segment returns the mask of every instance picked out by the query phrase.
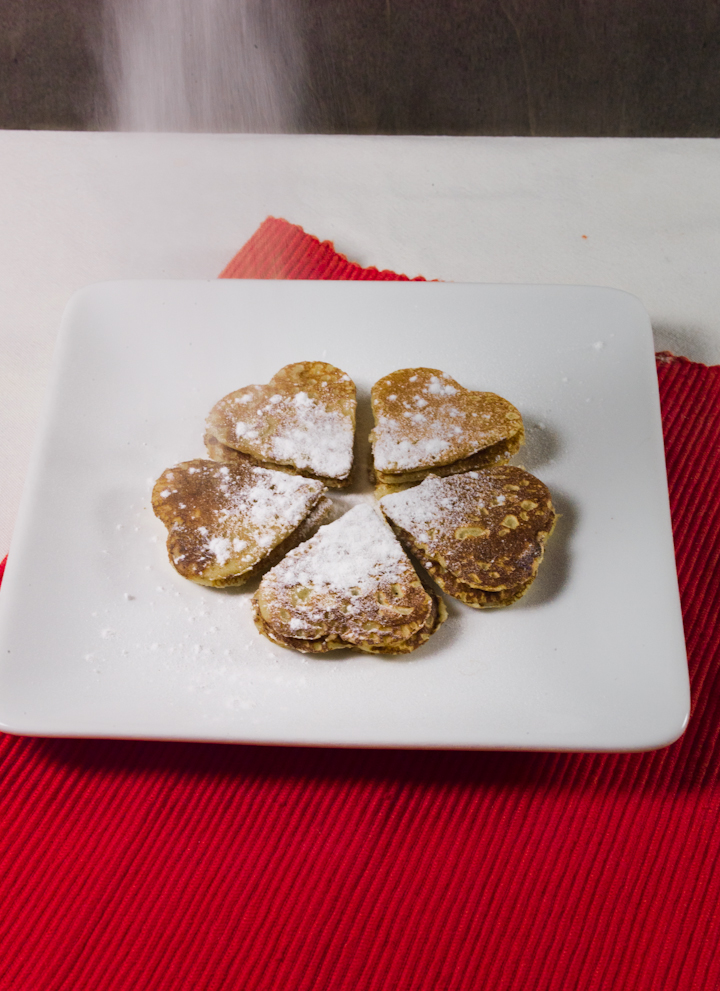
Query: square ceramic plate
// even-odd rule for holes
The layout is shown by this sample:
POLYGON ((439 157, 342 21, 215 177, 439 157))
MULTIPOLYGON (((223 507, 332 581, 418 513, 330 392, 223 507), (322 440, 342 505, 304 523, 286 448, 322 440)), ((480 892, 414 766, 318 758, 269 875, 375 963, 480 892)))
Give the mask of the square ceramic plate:
MULTIPOLYGON (((599 750, 651 749, 680 736, 689 712, 688 677, 672 542, 650 321, 637 299, 601 288, 412 283, 216 281, 102 284, 83 291, 69 303, 60 335, 54 377, 0 599, 0 721, 4 730, 23 734, 369 746, 599 750), (479 612, 448 598, 449 619, 426 646, 401 660, 346 651, 313 657, 278 648, 256 634, 248 603, 254 587, 225 592, 185 582, 169 566, 164 545, 166 532, 150 509, 151 485, 164 468, 203 455, 203 419, 219 397, 246 384, 266 382, 282 365, 305 359, 325 359, 349 373, 359 387, 359 456, 366 457, 370 386, 397 367, 440 367, 468 388, 498 392, 519 407, 526 421, 527 445, 514 460, 547 482, 561 516, 534 587, 523 600, 508 609, 479 612)), ((373 498, 362 478, 352 493, 334 497, 342 505, 373 498)))

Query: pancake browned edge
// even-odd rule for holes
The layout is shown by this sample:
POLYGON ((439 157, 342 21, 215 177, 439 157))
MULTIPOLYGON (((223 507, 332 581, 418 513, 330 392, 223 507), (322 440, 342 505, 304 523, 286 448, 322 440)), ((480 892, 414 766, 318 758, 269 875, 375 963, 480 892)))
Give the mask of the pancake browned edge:
POLYGON ((341 480, 323 476, 315 475, 306 470, 301 471, 289 465, 266 461, 260 461, 249 454, 234 449, 225 445, 207 430, 203 438, 208 456, 211 460, 224 463, 231 462, 242 462, 283 472, 291 475, 315 478, 330 488, 345 488, 352 484, 354 475, 352 468, 349 475, 341 480))
POLYGON ((256 465, 316 479, 333 488, 347 487, 352 480, 356 398, 354 383, 345 372, 325 362, 306 361, 283 366, 267 384, 246 386, 223 397, 212 409, 207 419, 205 441, 208 453, 213 460, 228 461, 250 458, 256 465))
POLYGON ((374 467, 371 452, 369 466, 369 478, 371 483, 375 485, 375 496, 377 500, 383 496, 415 486, 430 474, 445 477, 455 474, 463 474, 469 471, 505 464, 516 454, 525 441, 524 428, 519 433, 508 439, 484 449, 469 457, 447 465, 442 465, 417 471, 394 474, 377 471, 374 467))
POLYGON ((443 600, 423 584, 411 562, 387 526, 367 504, 360 504, 331 524, 321 528, 313 539, 295 549, 265 576, 253 599, 254 620, 259 632, 276 644, 306 653, 325 653, 333 650, 355 648, 373 654, 408 654, 427 642, 447 616, 443 600))
POLYGON ((332 505, 320 481, 293 477, 247 463, 225 464, 197 459, 166 469, 155 484, 152 495, 153 510, 168 530, 167 547, 170 563, 181 576, 200 584, 219 588, 241 585, 272 567, 291 549, 311 536, 331 513, 332 505))
POLYGON ((509 605, 523 596, 535 580, 547 540, 555 527, 556 516, 548 489, 540 480, 518 467, 506 465, 448 477, 430 476, 417 487, 384 497, 380 503, 383 512, 406 549, 416 557, 443 590, 474 608, 489 608, 509 605))
POLYGON ((395 371, 376 382, 372 389, 371 400, 376 425, 370 435, 373 452, 373 462, 370 469, 371 481, 379 487, 376 496, 421 482, 430 473, 443 477, 507 462, 519 450, 525 439, 521 413, 510 403, 495 393, 469 391, 441 370, 427 368, 412 368, 395 371))
POLYGON ((281 636, 262 617, 259 605, 254 596, 252 602, 254 622, 258 631, 271 641, 283 647, 297 650, 304 653, 325 653, 338 649, 347 649, 356 648, 368 653, 392 655, 409 653, 426 643, 447 617, 447 610, 441 598, 424 585, 433 605, 423 625, 407 639, 388 641, 385 645, 348 641, 337 635, 332 634, 318 640, 306 640, 281 636))

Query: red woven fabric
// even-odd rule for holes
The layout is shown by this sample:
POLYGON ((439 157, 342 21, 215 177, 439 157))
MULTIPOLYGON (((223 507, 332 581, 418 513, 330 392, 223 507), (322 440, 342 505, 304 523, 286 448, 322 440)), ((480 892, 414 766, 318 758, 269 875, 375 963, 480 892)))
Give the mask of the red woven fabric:
POLYGON ((380 271, 375 267, 363 268, 336 251, 331 241, 320 242, 318 238, 308 234, 299 226, 290 224, 282 219, 268 217, 221 273, 219 278, 358 280, 381 281, 426 281, 422 276, 409 280, 407 276, 386 270, 380 271))
MULTIPOLYGON (((717 761, 720 701, 720 370, 661 354, 658 365, 677 556, 692 679, 693 713, 686 735, 669 749, 643 755, 399 752, 0 738, 0 988, 16 991, 326 991, 715 991, 720 985, 720 770, 717 761)), ((296 256, 293 271, 311 276, 316 251, 320 272, 334 272, 329 246, 308 238, 305 257, 296 256)), ((299 229, 272 219, 262 229, 280 242, 297 243, 299 229)), ((250 271, 261 278, 262 241, 256 234, 250 271)), ((241 276, 243 251, 227 269, 241 276)))

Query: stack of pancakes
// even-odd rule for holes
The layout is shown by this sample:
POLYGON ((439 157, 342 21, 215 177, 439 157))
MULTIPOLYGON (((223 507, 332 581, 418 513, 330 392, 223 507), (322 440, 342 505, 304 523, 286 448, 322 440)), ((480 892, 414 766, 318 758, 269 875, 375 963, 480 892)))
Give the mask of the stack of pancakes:
POLYGON ((505 465, 445 477, 429 476, 418 486, 383 497, 380 503, 383 513, 406 548, 416 556, 441 588, 449 594, 476 608, 510 605, 526 593, 536 576, 546 542, 554 527, 556 518, 549 491, 541 481, 519 467, 505 465))
POLYGON ((267 467, 317 479, 330 487, 342 488, 350 483, 352 469, 356 403, 355 386, 347 374, 326 362, 302 362, 284 366, 266 385, 250 385, 227 395, 215 405, 208 416, 205 442, 209 457, 219 461, 244 460, 267 467))
POLYGON ((441 370, 420 367, 399 370, 379 380, 372 388, 371 399, 375 426, 370 435, 373 459, 373 482, 379 487, 378 496, 417 483, 431 473, 442 476, 464 472, 491 465, 506 463, 525 441, 521 414, 510 402, 493 393, 469 391, 441 370))
POLYGON ((444 605, 439 597, 424 587, 410 561, 389 529, 368 504, 360 504, 334 522, 321 528, 314 537, 291 552, 264 577, 253 599, 254 616, 258 630, 275 643, 305 652, 316 653, 354 647, 370 653, 389 654, 409 653, 425 643, 446 617, 444 605))
POLYGON ((169 559, 180 575, 200 584, 218 587, 243 584, 282 558, 287 551, 309 537, 328 516, 332 507, 325 495, 325 486, 317 480, 294 477, 247 463, 220 464, 206 460, 191 460, 166 470, 155 484, 152 495, 153 511, 168 529, 167 547, 169 559))

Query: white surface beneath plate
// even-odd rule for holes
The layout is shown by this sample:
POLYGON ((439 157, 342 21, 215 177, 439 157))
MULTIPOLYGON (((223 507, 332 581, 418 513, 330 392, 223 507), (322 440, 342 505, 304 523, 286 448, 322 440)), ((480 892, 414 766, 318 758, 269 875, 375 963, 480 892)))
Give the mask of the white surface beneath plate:
MULTIPOLYGON (((636 298, 612 289, 558 286, 493 286, 473 284, 229 281, 110 283, 90 287, 73 298, 66 311, 56 356, 55 374, 0 597, 0 721, 4 730, 21 734, 375 746, 595 750, 649 749, 669 743, 683 732, 689 713, 688 677, 673 550, 650 320, 636 298), (178 577, 166 559, 164 528, 151 512, 150 493, 155 478, 172 463, 203 456, 203 419, 218 398, 246 384, 266 382, 282 364, 322 358, 346 370, 359 386, 358 452, 365 463, 371 383, 397 367, 440 367, 468 388, 498 392, 522 410, 528 442, 515 459, 549 485, 561 516, 534 587, 523 600, 508 609, 479 612, 446 597, 450 618, 426 646, 401 660, 341 650, 318 658, 280 649, 256 634, 248 603, 255 585, 230 592, 199 587, 178 577)), ((362 468, 352 493, 332 496, 344 505, 373 497, 362 468)))

